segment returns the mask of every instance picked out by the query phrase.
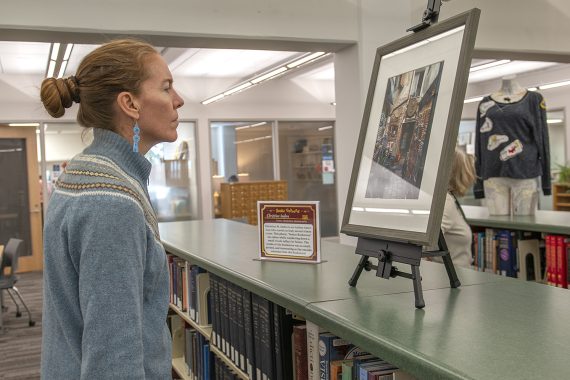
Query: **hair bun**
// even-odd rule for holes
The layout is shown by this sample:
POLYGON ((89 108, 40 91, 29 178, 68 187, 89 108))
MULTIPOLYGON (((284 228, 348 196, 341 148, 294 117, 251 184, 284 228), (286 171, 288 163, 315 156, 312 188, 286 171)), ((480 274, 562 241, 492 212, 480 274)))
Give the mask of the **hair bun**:
POLYGON ((47 78, 43 80, 40 93, 42 103, 49 114, 53 117, 59 118, 65 114, 65 108, 70 108, 75 100, 78 104, 80 100, 79 91, 79 84, 75 76, 72 76, 67 78, 47 78))

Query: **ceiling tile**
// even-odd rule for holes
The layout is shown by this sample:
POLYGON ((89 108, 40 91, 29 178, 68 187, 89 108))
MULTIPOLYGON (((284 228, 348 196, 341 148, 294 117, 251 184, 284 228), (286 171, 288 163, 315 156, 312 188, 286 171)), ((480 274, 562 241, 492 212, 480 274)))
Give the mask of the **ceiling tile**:
POLYGON ((15 42, 0 42, 0 65, 3 73, 8 74, 35 74, 44 73, 46 69, 50 46, 49 43, 15 42))
POLYGON ((190 56, 177 67, 173 67, 173 74, 176 75, 194 77, 233 77, 240 78, 254 74, 267 69, 272 66, 276 65, 285 60, 291 59, 301 53, 297 52, 269 51, 226 49, 201 49, 190 56))

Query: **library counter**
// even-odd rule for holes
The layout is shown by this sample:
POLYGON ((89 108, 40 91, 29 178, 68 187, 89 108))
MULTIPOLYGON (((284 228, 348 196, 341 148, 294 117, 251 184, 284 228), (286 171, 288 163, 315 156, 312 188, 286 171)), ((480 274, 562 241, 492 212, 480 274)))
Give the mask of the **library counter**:
POLYGON ((471 226, 528 231, 549 233, 554 234, 570 235, 570 212, 558 211, 549 211, 537 210, 534 216, 496 216, 490 215, 486 207, 462 205, 462 208, 468 222, 471 226))
MULTIPOLYGON (((306 264, 258 261, 258 236, 257 227, 222 219, 206 221, 160 223, 161 237, 166 250, 203 267, 207 270, 283 306, 420 378, 457 379, 477 379, 566 378, 570 371, 566 347, 570 341, 570 300, 569 291, 457 267, 462 286, 451 290, 444 265, 425 261, 420 268, 426 306, 424 310, 415 309, 412 281, 404 278, 380 279, 371 273, 363 273, 355 289, 346 284, 360 258, 354 254, 354 247, 322 241, 323 264, 306 264)), ((405 265, 399 269, 409 271, 405 265)))

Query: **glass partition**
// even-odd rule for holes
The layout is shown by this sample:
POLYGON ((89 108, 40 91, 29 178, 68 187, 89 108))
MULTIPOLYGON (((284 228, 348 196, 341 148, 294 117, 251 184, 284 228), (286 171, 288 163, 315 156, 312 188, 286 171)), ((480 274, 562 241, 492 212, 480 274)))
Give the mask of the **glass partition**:
POLYGON ((293 201, 320 201, 320 214, 321 235, 325 237, 338 235, 338 216, 334 148, 334 122, 328 121, 302 121, 289 122, 282 121, 278 122, 280 178, 288 182, 288 191, 289 199, 293 201))
POLYGON ((197 159, 195 129, 195 122, 180 122, 178 129, 178 139, 173 143, 162 143, 155 146, 148 152, 146 156, 152 164, 152 168, 148 186, 150 199, 160 222, 199 219, 200 215, 198 195, 197 159))
POLYGON ((214 214, 218 218, 221 214, 220 183, 225 182, 240 182, 270 180, 275 180, 273 164, 273 123, 269 121, 228 121, 224 122, 212 122, 210 126, 211 140, 211 156, 212 188, 214 208, 214 214))

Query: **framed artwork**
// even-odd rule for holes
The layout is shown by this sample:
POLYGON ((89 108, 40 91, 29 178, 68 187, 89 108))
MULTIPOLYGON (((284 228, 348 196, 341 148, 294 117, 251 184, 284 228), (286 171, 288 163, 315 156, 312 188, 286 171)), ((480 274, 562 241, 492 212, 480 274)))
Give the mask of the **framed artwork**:
POLYGON ((435 245, 439 234, 454 149, 456 142, 480 11, 473 9, 381 47, 377 50, 365 107, 343 220, 341 232, 354 236, 412 243, 420 245, 435 245))

